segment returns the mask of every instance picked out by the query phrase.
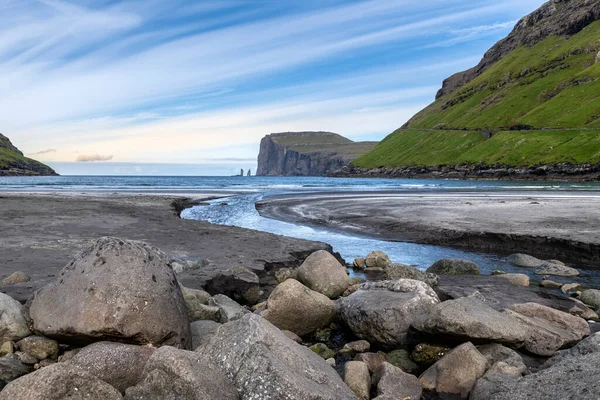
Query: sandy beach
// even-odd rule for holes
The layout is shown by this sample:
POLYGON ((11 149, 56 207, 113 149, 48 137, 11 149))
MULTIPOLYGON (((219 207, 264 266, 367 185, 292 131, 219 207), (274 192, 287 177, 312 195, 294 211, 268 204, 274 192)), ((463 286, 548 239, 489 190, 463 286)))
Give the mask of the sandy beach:
POLYGON ((452 192, 448 193, 430 192, 380 193, 325 193, 302 196, 284 195, 269 197, 257 204, 257 208, 264 217, 316 226, 326 226, 331 229, 376 237, 389 240, 453 246, 501 253, 522 252, 545 258, 553 258, 573 262, 594 269, 600 268, 600 234, 597 229, 600 218, 600 197, 599 193, 571 192, 452 192))
MULTIPOLYGON (((30 282, 2 287, 0 290, 21 301, 25 301, 36 290, 54 279, 56 275, 75 255, 92 241, 105 235, 148 242, 166 252, 172 259, 179 260, 191 267, 179 274, 180 282, 191 287, 198 287, 220 271, 238 265, 253 269, 263 280, 266 269, 274 265, 296 266, 313 251, 329 248, 326 244, 291 238, 234 227, 221 226, 199 221, 182 220, 172 206, 172 201, 184 196, 141 194, 92 193, 82 194, 65 193, 55 194, 10 193, 0 194, 0 277, 4 277, 16 271, 22 271, 33 278, 30 282)), ((221 192, 193 196, 194 202, 227 194, 221 192)))

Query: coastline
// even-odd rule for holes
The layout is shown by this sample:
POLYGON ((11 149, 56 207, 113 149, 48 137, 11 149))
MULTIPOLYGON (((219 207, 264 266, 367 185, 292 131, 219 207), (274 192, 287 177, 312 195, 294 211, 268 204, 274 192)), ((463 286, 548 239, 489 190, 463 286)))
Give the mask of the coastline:
POLYGON ((303 240, 235 227, 216 225, 207 222, 181 219, 178 208, 172 205, 175 200, 187 206, 213 198, 230 196, 232 192, 214 193, 183 195, 143 193, 28 193, 0 192, 0 230, 4 233, 0 239, 0 276, 5 277, 16 271, 21 271, 30 276, 31 281, 14 285, 0 287, 1 291, 20 301, 26 301, 32 293, 52 280, 75 255, 99 237, 108 236, 144 241, 166 252, 169 257, 186 266, 178 275, 181 284, 191 287, 200 287, 208 280, 220 273, 238 265, 252 269, 261 278, 261 283, 268 286, 272 280, 268 273, 270 268, 298 266, 312 252, 323 249, 331 251, 331 247, 324 243, 303 240))
POLYGON ((257 209, 262 216, 287 222, 327 227, 333 230, 370 236, 385 240, 438 245, 504 254, 520 252, 530 254, 543 259, 558 259, 573 263, 583 268, 600 270, 600 238, 596 224, 600 217, 600 194, 585 192, 464 192, 444 193, 432 191, 428 192, 388 192, 353 194, 325 193, 306 196, 283 195, 266 198, 257 204, 257 209))

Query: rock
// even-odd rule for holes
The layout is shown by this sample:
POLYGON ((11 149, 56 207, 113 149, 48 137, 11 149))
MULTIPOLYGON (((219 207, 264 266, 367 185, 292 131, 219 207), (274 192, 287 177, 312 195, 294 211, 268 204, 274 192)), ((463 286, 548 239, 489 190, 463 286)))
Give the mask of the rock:
POLYGON ((508 313, 498 312, 479 299, 472 297, 465 297, 454 300, 445 301, 434 306, 428 316, 414 321, 412 326, 419 331, 434 335, 445 335, 464 340, 471 340, 504 343, 519 347, 529 338, 529 330, 527 325, 508 313))
POLYGON ((209 320, 220 321, 220 311, 218 308, 209 306, 207 304, 211 297, 209 293, 202 290, 193 289, 187 288, 180 284, 180 288, 186 305, 188 314, 190 321, 205 320, 209 320))
POLYGON ((17 342, 17 346, 24 352, 34 357, 38 360, 51 359, 56 359, 59 351, 59 344, 54 340, 39 336, 29 336, 17 342))
POLYGON ((356 341, 348 343, 344 345, 344 349, 349 349, 355 352, 356 353, 362 353, 367 352, 370 350, 371 346, 369 342, 365 340, 358 340, 360 341, 356 341))
POLYGON ((295 342, 299 344, 302 344, 303 342, 301 338, 299 336, 292 332, 287 330, 282 330, 283 333, 289 338, 295 342))
POLYGON ((56 361, 54 360, 49 359, 45 359, 40 361, 34 365, 34 369, 38 369, 47 367, 56 363, 56 361))
POLYGON ((336 258, 328 252, 324 250, 319 250, 309 256, 297 270, 297 277, 300 282, 309 288, 330 298, 334 298, 338 297, 347 289, 350 284, 346 268, 340 264, 336 258))
POLYGON ((335 356, 335 352, 328 347, 328 346, 323 343, 317 343, 309 347, 309 349, 322 358, 325 359, 333 358, 335 356))
MULTIPOLYGON (((32 367, 23 363, 18 360, 10 358, 2 357, 0 360, 0 391, 7 384, 12 381, 33 371, 32 367)), ((0 397, 1 399, 1 392, 0 397)))
POLYGON ((305 347, 298 345, 265 319, 255 314, 249 314, 238 320, 222 325, 208 344, 197 350, 212 359, 233 381, 242 399, 256 398, 261 399, 275 398, 275 393, 286 393, 286 400, 296 400, 313 399, 334 400, 355 399, 354 395, 337 374, 325 361, 305 347))
POLYGON ((334 358, 330 358, 324 361, 328 364, 328 365, 332 367, 336 367, 336 362, 334 358))
POLYGON ((174 273, 170 266, 168 257, 161 251, 144 243, 105 237, 99 239, 91 246, 75 257, 61 272, 57 279, 34 294, 29 311, 35 331, 64 343, 87 343, 109 339, 138 344, 171 345, 187 348, 191 345, 187 309, 174 273))
POLYGON ((582 305, 583 306, 573 306, 568 312, 572 315, 578 316, 586 320, 594 319, 598 319, 598 314, 592 310, 582 305))
POLYGON ((472 343, 467 342, 454 349, 437 362, 421 375, 419 380, 425 390, 432 391, 439 394, 460 396, 461 399, 466 399, 478 379, 483 376, 487 368, 487 360, 475 347, 472 343))
POLYGON ((572 292, 580 291, 583 287, 579 284, 577 283, 574 283, 570 284, 566 284, 561 287, 561 292, 566 294, 572 292))
POLYGON ((156 349, 142 346, 130 345, 112 342, 97 342, 82 349, 69 361, 71 365, 74 365, 98 378, 114 387, 122 393, 128 388, 135 385, 140 381, 145 365, 156 349))
POLYGON ((545 263, 534 271, 535 274, 540 275, 549 275, 569 277, 578 276, 580 275, 579 271, 573 268, 568 267, 563 265, 551 263, 545 263))
POLYGON ((432 306, 440 301, 437 296, 428 285, 420 281, 405 279, 406 280, 374 282, 365 283, 360 286, 358 291, 345 298, 338 299, 339 311, 338 315, 341 319, 357 337, 387 348, 396 348, 401 347, 407 343, 407 333, 413 318, 419 315, 428 313, 432 306))
POLYGON ((412 361, 410 354, 407 350, 402 349, 398 349, 390 352, 386 355, 387 362, 407 373, 415 374, 419 371, 419 367, 416 363, 412 361))
POLYGON ((493 365, 499 362, 501 362, 517 369, 521 375, 527 373, 527 368, 523 361, 523 358, 516 351, 496 343, 484 345, 477 346, 478 351, 488 360, 489 365, 493 365))
POLYGON ((370 400, 371 378, 367 365, 363 362, 359 361, 350 361, 345 364, 344 375, 344 381, 356 396, 360 400, 370 400))
POLYGON ((0 400, 61 400, 65 399, 82 400, 118 400, 123 398, 117 389, 75 366, 64 363, 57 363, 19 378, 9 383, 0 393, 0 400))
POLYGON ((360 270, 365 269, 366 265, 365 264, 365 258, 355 258, 353 263, 353 267, 360 270))
POLYGON ((541 260, 529 255, 516 253, 518 254, 513 254, 507 257, 507 261, 514 265, 521 267, 530 268, 536 268, 541 266, 545 262, 541 260))
POLYGON ((76 348, 74 349, 65 351, 63 354, 58 357, 58 361, 60 362, 64 362, 69 361, 74 358, 75 355, 80 351, 81 351, 81 348, 76 348))
POLYGON ((529 287, 530 283, 530 279, 528 275, 523 274, 507 273, 508 274, 496 275, 499 277, 503 279, 507 279, 512 285, 516 286, 529 287))
POLYGON ((190 324, 190 330, 192 337, 192 348, 195 349, 204 344, 207 343, 221 325, 215 321, 205 320, 201 320, 199 321, 195 321, 190 324))
POLYGON ((279 283, 283 283, 285 280, 290 279, 296 279, 297 281, 297 271, 296 269, 288 268, 282 268, 277 270, 276 270, 274 274, 275 280, 279 283))
POLYGON ((31 280, 31 278, 23 272, 17 271, 2 280, 2 285, 10 285, 19 283, 23 283, 27 282, 31 280))
POLYGON ((407 265, 399 264, 392 264, 384 269, 385 273, 383 279, 388 280, 411 279, 421 281, 434 288, 438 285, 439 279, 437 275, 430 273, 424 272, 413 267, 407 265))
POLYGON ((516 400, 577 399, 595 399, 600 398, 600 386, 598 380, 597 372, 600 368, 600 353, 592 353, 576 357, 568 357, 551 367, 519 379, 505 380, 493 386, 486 395, 485 400, 503 400, 507 399, 516 400))
POLYGON ((225 323, 233 321, 241 318, 247 314, 251 312, 230 298, 221 294, 219 294, 212 297, 209 301, 209 306, 216 307, 219 309, 221 318, 218 322, 225 323))
POLYGON ((267 304, 267 309, 260 315, 281 329, 289 330, 300 336, 302 336, 329 325, 332 321, 336 313, 336 306, 334 302, 324 295, 314 291, 306 287, 296 280, 288 279, 276 287, 269 297, 267 304))
POLYGON ((440 345, 434 345, 426 343, 423 343, 416 345, 412 352, 411 358, 418 363, 424 365, 431 365, 439 360, 451 350, 449 347, 440 345))
POLYGON ((22 305, 17 301, 5 294, 0 293, 0 341, 2 342, 19 340, 31 334, 25 319, 22 314, 22 305))
POLYGON ((360 284, 356 284, 349 286, 344 292, 341 297, 347 297, 358 290, 360 286, 360 284))
MULTIPOLYGON (((350 279, 349 277, 350 286, 348 287, 355 285, 359 285, 366 282, 366 279, 365 279, 361 277, 351 277, 350 279)), ((347 288, 346 290, 348 290, 347 288)))
POLYGON ((590 334, 590 330, 586 321, 579 317, 573 316, 567 313, 534 303, 526 303, 510 306, 509 311, 512 316, 520 320, 529 327, 529 333, 524 346, 526 350, 535 354, 543 356, 551 356, 558 350, 564 347, 571 346, 590 334))
POLYGON ((555 355, 544 363, 540 368, 545 369, 559 363, 567 358, 575 358, 580 357, 584 355, 595 353, 600 353, 600 331, 594 334, 583 340, 573 347, 569 349, 563 350, 558 351, 555 355))
POLYGON ((456 259, 449 258, 447 259, 443 259, 436 262, 428 268, 426 272, 435 274, 440 275, 480 275, 480 271, 478 265, 473 262, 468 260, 456 259))
POLYGON ((502 275, 506 274, 506 272, 501 270, 493 270, 490 275, 495 276, 502 275))
POLYGON ((4 342, 0 348, 0 357, 4 357, 10 354, 13 354, 15 350, 14 349, 14 345, 12 341, 6 341, 8 342, 4 342))
POLYGON ((365 264, 367 268, 380 268, 384 269, 392 264, 392 262, 387 254, 381 251, 377 250, 372 252, 367 256, 365 260, 365 264))
POLYGON ((562 287, 563 285, 562 283, 558 283, 551 280, 547 280, 545 279, 540 282, 540 287, 543 287, 551 289, 557 289, 562 287))
POLYGON ((135 386, 127 389, 125 399, 132 400, 175 400, 184 399, 207 400, 215 399, 224 400, 235 400, 239 399, 237 391, 233 384, 218 367, 199 353, 176 349, 169 346, 165 346, 156 350, 148 360, 146 364, 139 383, 135 386))
POLYGON ((38 363, 38 359, 24 352, 18 351, 14 353, 17 359, 24 364, 30 365, 34 365, 38 363))
POLYGON ((374 373, 379 367, 381 365, 386 362, 386 358, 380 353, 374 353, 369 352, 365 353, 361 353, 356 355, 354 359, 356 361, 360 361, 365 363, 369 369, 370 373, 374 373))
POLYGON ((231 298, 241 304, 246 304, 251 305, 259 302, 261 293, 259 278, 254 272, 246 268, 240 266, 236 266, 226 271, 220 273, 205 283, 204 288, 212 295, 223 294, 231 298))
POLYGON ((422 391, 422 386, 418 379, 413 375, 404 372, 390 363, 384 362, 377 370, 374 375, 374 382, 376 383, 378 396, 395 396, 392 398, 403 399, 417 400, 421 399, 422 391))
POLYGON ((594 308, 600 308, 600 290, 593 289, 589 289, 584 291, 583 291, 580 297, 580 300, 584 303, 594 308))
POLYGON ((469 396, 469 400, 487 400, 489 397, 491 392, 493 392, 496 386, 504 382, 514 380, 521 377, 521 373, 518 369, 503 362, 497 362, 479 379, 477 381, 469 396))

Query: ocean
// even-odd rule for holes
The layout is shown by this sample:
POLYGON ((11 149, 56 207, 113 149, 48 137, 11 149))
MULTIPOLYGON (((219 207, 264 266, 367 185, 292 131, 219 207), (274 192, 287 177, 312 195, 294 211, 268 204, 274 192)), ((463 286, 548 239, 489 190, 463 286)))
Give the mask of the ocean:
MULTIPOLYGON (((441 258, 463 258, 472 260, 478 263, 484 273, 499 269, 509 272, 523 272, 523 269, 514 267, 504 261, 506 254, 492 254, 445 247, 410 243, 384 241, 369 237, 340 233, 326 229, 297 225, 261 217, 256 210, 254 203, 268 196, 291 193, 381 191, 421 191, 425 193, 437 191, 539 191, 558 192, 563 191, 600 192, 600 183, 484 181, 380 179, 365 179, 306 177, 247 177, 233 176, 229 177, 125 176, 60 176, 56 177, 0 177, 0 191, 35 192, 112 193, 157 193, 161 194, 194 195, 221 193, 224 197, 209 201, 210 206, 199 206, 183 211, 182 218, 205 220, 216 224, 231 225, 305 239, 327 242, 348 261, 365 256, 372 250, 381 250, 387 253, 394 262, 415 266, 424 269, 441 258)), ((600 281, 597 272, 589 272, 589 280, 600 281)))

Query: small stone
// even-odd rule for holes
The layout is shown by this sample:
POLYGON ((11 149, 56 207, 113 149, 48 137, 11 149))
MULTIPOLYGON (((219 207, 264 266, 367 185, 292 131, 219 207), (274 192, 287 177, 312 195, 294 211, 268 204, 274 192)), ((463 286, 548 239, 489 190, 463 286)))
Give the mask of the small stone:
POLYGON ((18 360, 24 364, 29 365, 33 365, 38 363, 38 360, 34 357, 26 353, 19 351, 18 351, 14 353, 18 360))
POLYGON ((573 306, 569 311, 570 315, 575 315, 587 320, 592 319, 598 319, 598 314, 592 310, 586 307, 582 306, 573 306))
POLYGON ((507 273, 505 274, 498 275, 499 278, 505 279, 507 280, 514 286, 529 287, 530 283, 530 277, 524 274, 508 273, 507 273))
POLYGON ((543 287, 551 289, 557 289, 562 287, 563 285, 562 283, 558 283, 551 280, 550 280, 545 279, 540 282, 540 287, 543 287))
POLYGON ((354 293, 359 289, 360 285, 361 284, 356 284, 349 286, 344 292, 341 297, 347 297, 354 293))
POLYGON ((365 258, 355 258, 353 265, 354 268, 360 270, 364 269, 366 265, 365 264, 365 258))
POLYGON ((76 349, 66 351, 61 355, 58 357, 58 361, 61 362, 65 362, 70 360, 73 359, 76 354, 78 354, 79 351, 81 351, 81 347, 76 349))
POLYGON ((580 274, 578 270, 562 265, 551 263, 545 263, 533 272, 538 275, 549 275, 570 277, 579 276, 580 274))
POLYGON ((379 368, 379 366, 386 362, 384 355, 377 353, 373 353, 367 352, 369 353, 361 353, 355 356, 354 361, 360 361, 365 362, 370 372, 373 373, 379 368))
POLYGON ((377 250, 372 252, 366 257, 365 261, 365 265, 369 268, 381 268, 383 269, 392 264, 392 262, 387 254, 381 251, 377 250))
POLYGON ((325 360, 327 364, 331 366, 332 367, 336 367, 336 360, 334 358, 330 358, 326 360, 325 360))
POLYGON ((366 363, 359 361, 350 361, 345 364, 344 375, 344 380, 357 397, 360 400, 369 400, 370 398, 371 377, 366 363))
POLYGON ((422 386, 416 376, 404 372, 400 369, 386 362, 381 365, 374 374, 373 379, 377 386, 377 394, 383 398, 405 399, 416 400, 421 399, 422 393, 422 386))
POLYGON ((2 284, 4 285, 8 285, 27 282, 31 280, 29 276, 24 273, 20 271, 18 271, 13 273, 4 279, 3 278, 2 284))
POLYGON ((416 345, 411 354, 413 360, 418 363, 425 365, 429 365, 433 364, 442 358, 446 354, 451 350, 448 346, 438 345, 424 343, 416 345))
POLYGON ((29 336, 16 343, 20 350, 34 357, 39 360, 52 359, 56 359, 58 355, 59 349, 58 343, 54 340, 40 336, 29 336))
POLYGON ((4 357, 9 354, 13 354, 14 352, 14 345, 12 341, 6 341, 8 342, 4 342, 0 348, 0 357, 4 357))
POLYGON ((219 294, 212 297, 209 301, 208 305, 214 307, 218 307, 220 311, 220 321, 216 322, 225 323, 230 322, 242 318, 246 314, 251 312, 232 299, 222 294, 219 294))
POLYGON ((600 290, 594 289, 589 289, 584 291, 583 291, 580 297, 580 300, 586 304, 594 308, 600 308, 600 290))
POLYGON ((311 350, 322 358, 326 360, 327 359, 332 358, 335 356, 335 352, 325 345, 326 344, 321 343, 317 343, 309 347, 310 351, 311 350))
POLYGON ((414 374, 418 373, 420 368, 416 363, 412 361, 410 354, 407 350, 402 349, 398 349, 391 352, 386 355, 387 362, 399 368, 403 371, 407 373, 414 374))
POLYGON ((278 283, 282 283, 288 279, 297 279, 297 272, 295 269, 287 268, 282 268, 280 269, 275 271, 274 275, 275 279, 278 283))
POLYGON ((566 294, 568 293, 580 291, 580 290, 584 288, 579 284, 577 283, 573 283, 569 284, 566 284, 561 287, 561 292, 566 294))
POLYGON ((344 345, 344 349, 349 349, 357 353, 362 353, 367 352, 370 350, 371 346, 369 342, 365 340, 360 340, 352 342, 351 342, 344 345))

